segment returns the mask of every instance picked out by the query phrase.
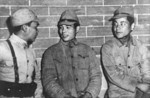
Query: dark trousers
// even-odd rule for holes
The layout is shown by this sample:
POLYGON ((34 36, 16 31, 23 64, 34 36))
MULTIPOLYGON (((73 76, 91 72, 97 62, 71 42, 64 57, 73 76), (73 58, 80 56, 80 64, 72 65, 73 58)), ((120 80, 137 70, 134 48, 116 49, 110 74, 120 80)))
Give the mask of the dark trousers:
POLYGON ((135 98, 150 98, 150 94, 140 91, 142 90, 136 89, 136 93, 135 98))

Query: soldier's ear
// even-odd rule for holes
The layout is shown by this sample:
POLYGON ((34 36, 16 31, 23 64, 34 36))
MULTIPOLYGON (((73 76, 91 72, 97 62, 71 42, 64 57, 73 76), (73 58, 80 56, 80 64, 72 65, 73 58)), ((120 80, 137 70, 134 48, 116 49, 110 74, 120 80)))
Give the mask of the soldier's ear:
POLYGON ((135 23, 132 23, 131 28, 132 32, 135 26, 135 23))
POLYGON ((27 29, 27 25, 22 25, 22 29, 25 33, 26 32, 28 28, 27 29))

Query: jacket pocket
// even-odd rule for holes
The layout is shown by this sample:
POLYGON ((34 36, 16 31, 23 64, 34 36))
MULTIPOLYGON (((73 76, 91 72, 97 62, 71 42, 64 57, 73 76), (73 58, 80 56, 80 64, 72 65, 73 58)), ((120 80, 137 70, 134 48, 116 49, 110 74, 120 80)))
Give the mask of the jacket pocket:
POLYGON ((90 62, 89 61, 89 55, 84 55, 78 54, 78 59, 79 65, 78 63, 78 68, 82 70, 88 70, 90 62))

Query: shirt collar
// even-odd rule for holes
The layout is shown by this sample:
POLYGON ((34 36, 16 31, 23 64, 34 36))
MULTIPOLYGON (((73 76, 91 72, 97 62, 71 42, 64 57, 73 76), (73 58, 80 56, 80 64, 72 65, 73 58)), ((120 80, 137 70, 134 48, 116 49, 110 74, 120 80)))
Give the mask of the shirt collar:
MULTIPOLYGON (((127 47, 131 45, 136 46, 136 42, 134 38, 131 36, 127 44, 126 45, 127 47)), ((115 41, 119 47, 125 46, 119 41, 119 40, 115 38, 115 41)))
POLYGON ((59 41, 62 43, 62 44, 71 48, 77 45, 78 43, 76 38, 70 41, 66 42, 65 42, 62 40, 59 41))
POLYGON ((11 42, 15 43, 19 46, 23 48, 24 48, 28 47, 27 42, 16 35, 14 34, 12 34, 9 39, 11 42))

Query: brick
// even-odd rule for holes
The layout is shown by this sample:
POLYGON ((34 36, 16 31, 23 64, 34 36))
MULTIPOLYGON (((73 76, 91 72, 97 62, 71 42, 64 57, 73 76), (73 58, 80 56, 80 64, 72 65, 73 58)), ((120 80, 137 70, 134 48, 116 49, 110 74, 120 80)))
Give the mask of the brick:
POLYGON ((102 26, 103 24, 103 17, 101 16, 83 16, 79 18, 80 22, 81 25, 84 26, 102 26))
POLYGON ((112 26, 112 22, 108 20, 114 15, 111 16, 105 16, 104 19, 105 22, 104 23, 105 26, 112 26))
POLYGON ((150 0, 138 0, 138 4, 150 4, 150 0))
POLYGON ((36 56, 37 58, 41 58, 43 54, 46 49, 35 49, 36 56))
POLYGON ((96 54, 96 55, 100 55, 100 48, 102 47, 92 47, 94 50, 96 54))
POLYGON ((87 7, 87 15, 104 15, 113 14, 113 12, 120 6, 89 6, 91 7, 87 7))
POLYGON ((102 5, 102 1, 104 0, 67 0, 67 5, 102 5))
POLYGON ((113 36, 109 37, 105 37, 105 42, 104 43, 108 42, 107 41, 112 39, 113 38, 115 37, 113 36))
POLYGON ((112 35, 111 28, 112 27, 88 27, 87 32, 87 36, 99 36, 112 35))
POLYGON ((31 0, 31 5, 66 5, 66 0, 31 0))
POLYGON ((49 34, 49 28, 38 28, 39 31, 37 39, 38 38, 49 38, 50 37, 49 34))
POLYGON ((138 23, 140 24, 144 24, 145 25, 150 24, 149 18, 150 20, 150 15, 139 15, 138 18, 138 23))
MULTIPOLYGON (((41 69, 41 58, 38 58, 36 59, 37 61, 38 70, 36 70, 36 78, 37 76, 40 80, 41 78, 41 71, 40 73, 41 69)), ((42 96, 42 98, 43 98, 43 97, 42 96)))
POLYGON ((59 39, 55 39, 57 38, 53 39, 55 38, 51 39, 36 39, 36 40, 33 44, 33 48, 47 48, 52 45, 58 42, 59 39))
POLYGON ((48 7, 31 7, 30 9, 34 11, 36 14, 37 15, 48 15, 48 7))
MULTIPOLYGON (((51 32, 50 35, 52 37, 59 37, 58 34, 58 29, 56 28, 51 28, 50 31, 51 32)), ((85 32, 85 27, 80 27, 80 29, 77 35, 77 37, 82 36, 86 36, 86 32, 85 34, 86 30, 85 32)))
POLYGON ((0 0, 0 5, 28 5, 29 4, 29 0, 0 0))
POLYGON ((50 7, 50 15, 61 15, 62 12, 68 9, 76 10, 76 14, 79 15, 85 15, 85 7, 81 6, 83 7, 50 7))
POLYGON ((119 5, 132 4, 136 4, 136 0, 104 0, 104 5, 119 5))
POLYGON ((44 16, 46 17, 42 16, 37 18, 39 18, 40 27, 46 27, 53 26, 57 26, 57 25, 59 18, 60 17, 54 16, 55 17, 44 16))
POLYGON ((138 37, 143 43, 148 44, 150 43, 150 35, 148 36, 140 36, 138 37))
POLYGON ((7 7, 0 7, 0 16, 8 16, 9 14, 9 8, 7 7))
POLYGON ((0 39, 7 39, 9 37, 10 33, 9 33, 8 29, 0 29, 0 39))
POLYGON ((48 7, 12 7, 11 10, 12 14, 13 13, 17 10, 23 8, 28 8, 32 10, 36 15, 48 15, 48 7))
POLYGON ((138 14, 149 14, 150 12, 150 6, 146 5, 139 5, 135 6, 134 10, 135 8, 135 13, 138 14))
POLYGON ((50 28, 50 37, 59 37, 58 33, 58 29, 56 28, 50 28))
POLYGON ((7 27, 6 22, 8 18, 9 17, 0 17, 0 28, 6 28, 7 27))
POLYGON ((102 37, 90 37, 86 38, 78 38, 78 41, 88 45, 91 46, 101 46, 103 44, 104 40, 104 38, 102 37))
POLYGON ((78 34, 77 32, 77 37, 85 37, 86 35, 86 28, 84 27, 80 27, 78 34))
POLYGON ((149 31, 150 33, 150 26, 142 25, 136 25, 132 34, 139 34, 137 35, 142 34, 140 35, 146 34, 150 34, 149 31))
MULTIPOLYGON (((36 61, 37 59, 37 63, 39 71, 38 74, 40 73, 41 69, 41 58, 37 58, 36 61)), ((41 75, 41 73, 39 76, 40 79, 41 75)), ((43 96, 42 98, 44 98, 43 96)))

